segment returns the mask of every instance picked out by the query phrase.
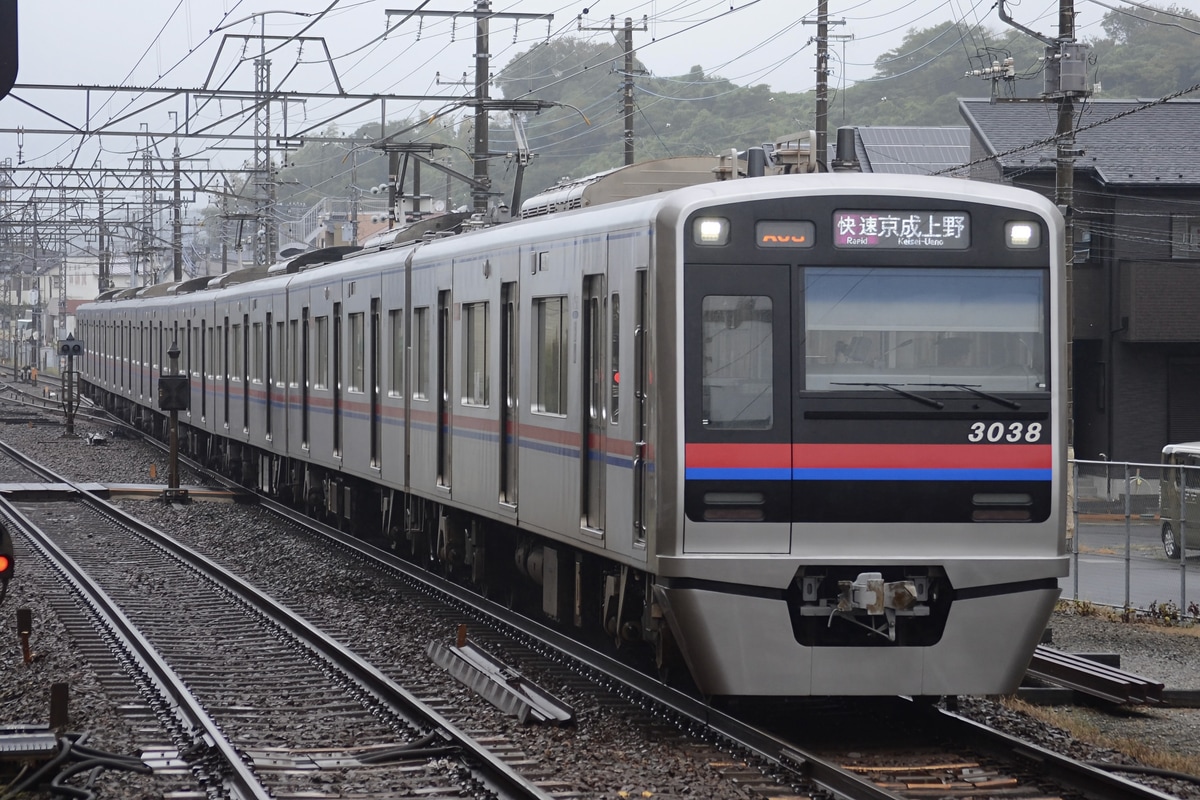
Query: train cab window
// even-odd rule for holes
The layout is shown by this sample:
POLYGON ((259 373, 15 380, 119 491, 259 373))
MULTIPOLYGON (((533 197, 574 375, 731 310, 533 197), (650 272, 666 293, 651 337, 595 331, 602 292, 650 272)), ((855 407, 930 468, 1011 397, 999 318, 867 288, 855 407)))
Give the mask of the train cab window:
POLYGON ((986 391, 1041 392, 1047 391, 1047 286, 1044 270, 924 268, 810 267, 805 270, 804 314, 805 388, 809 390, 837 390, 848 386, 883 391, 889 385, 939 387, 966 385, 986 391))
POLYGON ((534 359, 535 365, 532 410, 538 413, 564 415, 567 411, 567 368, 566 321, 564 315, 565 297, 535 298, 533 305, 535 348, 534 359))
POLYGON ((314 388, 319 389, 329 388, 330 355, 329 344, 329 316, 320 316, 315 318, 314 348, 315 356, 315 361, 313 381, 314 388))
POLYGON ((414 308, 412 333, 414 358, 415 356, 413 395, 414 399, 425 400, 429 399, 430 383, 429 307, 414 308))
POLYGON ((463 327, 463 344, 464 352, 461 401, 463 405, 487 406, 489 402, 488 347, 488 303, 476 303, 464 304, 462 309, 463 327))
POLYGON ((772 365, 773 309, 770 297, 746 295, 710 295, 703 298, 702 311, 704 337, 702 349, 703 368, 701 406, 702 424, 710 429, 770 429, 773 423, 773 386, 772 365))
POLYGON ((362 312, 349 314, 349 360, 348 391, 360 393, 364 391, 365 379, 365 318, 362 312))
POLYGON ((389 313, 390 338, 391 342, 391 354, 388 389, 389 396, 397 397, 403 395, 403 366, 404 346, 403 309, 391 309, 389 313))

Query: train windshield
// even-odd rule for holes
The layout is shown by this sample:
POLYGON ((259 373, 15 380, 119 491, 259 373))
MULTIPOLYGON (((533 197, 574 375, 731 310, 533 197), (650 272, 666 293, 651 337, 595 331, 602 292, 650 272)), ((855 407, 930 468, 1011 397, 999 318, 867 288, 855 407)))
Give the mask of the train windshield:
POLYGON ((991 392, 1046 392, 1048 385, 1046 361, 1047 287, 1045 271, 1033 269, 945 269, 923 268, 808 268, 804 269, 805 388, 809 390, 841 390, 858 383, 860 388, 919 387, 924 393, 941 387, 966 386, 991 392))

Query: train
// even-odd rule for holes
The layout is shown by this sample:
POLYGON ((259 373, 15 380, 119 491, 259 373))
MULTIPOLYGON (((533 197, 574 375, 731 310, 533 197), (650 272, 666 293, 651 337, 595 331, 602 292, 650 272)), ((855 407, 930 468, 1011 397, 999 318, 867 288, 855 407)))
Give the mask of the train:
POLYGON ((162 438, 169 416, 158 403, 161 376, 186 376, 178 417, 180 449, 249 485, 565 630, 625 653, 713 698, 899 695, 925 698, 1015 691, 1053 610, 1068 566, 1066 544, 1066 332, 1063 221, 1057 207, 1033 191, 953 178, 801 172, 743 177, 733 174, 573 207, 534 202, 536 216, 458 232, 430 229, 417 238, 364 249, 338 248, 221 276, 108 292, 77 311, 81 385, 93 401, 162 438))

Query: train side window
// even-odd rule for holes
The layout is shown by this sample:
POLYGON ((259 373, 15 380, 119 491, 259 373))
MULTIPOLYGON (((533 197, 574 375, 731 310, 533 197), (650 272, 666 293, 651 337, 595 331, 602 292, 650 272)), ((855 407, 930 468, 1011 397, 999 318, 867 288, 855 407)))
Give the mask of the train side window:
POLYGON ((253 326, 253 342, 250 354, 250 377, 253 383, 262 383, 264 378, 264 366, 263 362, 265 350, 263 323, 255 322, 253 326))
POLYGON ((567 368, 566 321, 564 317, 565 296, 537 298, 533 303, 533 314, 535 334, 535 365, 532 410, 539 413, 565 415, 567 411, 567 368))
POLYGON ((315 348, 314 388, 319 389, 329 388, 329 316, 320 316, 315 319, 314 349, 315 348))
POLYGON ((364 327, 365 319, 363 312, 349 314, 349 325, 350 329, 348 391, 353 392, 363 392, 365 383, 365 331, 364 327))
POLYGON ((289 323, 289 336, 287 357, 288 361, 288 366, 286 379, 290 387, 297 387, 300 375, 299 362, 301 351, 299 344, 299 320, 293 318, 289 323))
POLYGON ((712 429, 770 429, 773 423, 773 366, 772 349, 773 327, 771 298, 764 296, 730 295, 709 295, 702 302, 703 336, 702 355, 703 367, 701 408, 702 424, 712 429))
POLYGON ((231 336, 229 346, 232 356, 230 372, 230 379, 236 382, 241 382, 243 371, 242 354, 243 350, 242 343, 242 325, 238 324, 231 325, 231 336))
POLYGON ((281 320, 276 322, 273 360, 274 374, 271 378, 275 385, 282 387, 286 385, 287 379, 285 372, 287 361, 286 323, 281 320))
POLYGON ((464 353, 461 402, 465 405, 487 406, 489 401, 488 348, 488 302, 464 304, 462 311, 463 321, 463 339, 464 353))
POLYGON ((403 309, 391 309, 389 313, 389 320, 391 344, 391 354, 388 390, 389 396, 399 397, 403 394, 404 335, 403 324, 403 309))
POLYGON ((415 372, 414 376, 413 399, 425 400, 429 398, 430 373, 429 354, 429 307, 414 308, 412 333, 415 362, 414 366, 415 372))

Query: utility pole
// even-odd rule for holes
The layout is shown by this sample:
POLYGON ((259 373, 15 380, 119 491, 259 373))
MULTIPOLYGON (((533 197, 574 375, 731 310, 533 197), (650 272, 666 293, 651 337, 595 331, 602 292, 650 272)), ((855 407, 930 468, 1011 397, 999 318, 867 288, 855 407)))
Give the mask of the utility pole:
POLYGON ((257 216, 257 228, 254 238, 254 265, 260 266, 272 263, 278 250, 277 241, 275 181, 271 163, 270 77, 271 61, 266 57, 265 44, 265 16, 260 22, 264 31, 264 36, 260 36, 260 55, 254 62, 256 83, 255 94, 258 110, 255 116, 255 208, 257 216))
POLYGON ((476 0, 474 11, 433 11, 420 9, 385 9, 385 15, 425 16, 458 18, 472 17, 476 20, 475 85, 473 103, 475 111, 474 151, 472 155, 474 184, 472 189, 473 209, 476 213, 485 213, 488 209, 490 192, 489 161, 489 111, 498 105, 489 101, 490 65, 489 22, 495 19, 514 20, 518 25, 521 20, 546 20, 548 24, 553 18, 553 14, 543 14, 512 12, 491 12, 490 0, 476 0))
POLYGON ((818 0, 818 17, 815 22, 805 19, 804 24, 817 24, 816 109, 816 136, 815 149, 819 163, 827 166, 828 156, 827 139, 828 135, 828 44, 830 37, 828 30, 829 24, 844 25, 846 20, 828 20, 828 0, 818 0))
MULTIPOLYGON (((624 63, 622 89, 622 112, 624 120, 624 165, 633 165, 635 157, 634 134, 634 79, 635 69, 634 62, 633 31, 638 30, 644 32, 648 30, 648 16, 642 16, 641 27, 635 28, 632 18, 625 17, 623 28, 623 43, 624 63)), ((582 31, 599 31, 604 30, 617 31, 615 17, 611 15, 608 26, 584 27, 582 14, 579 18, 578 29, 582 31)))
POLYGON ((182 258, 181 179, 180 165, 181 157, 180 149, 177 142, 173 152, 173 211, 172 234, 173 268, 173 281, 178 282, 182 281, 182 258))
POLYGON ((114 286, 111 274, 111 266, 107 238, 107 227, 106 223, 104 194, 103 190, 97 189, 98 214, 97 241, 98 265, 98 287, 101 293, 114 286))
POLYGON ((488 207, 488 195, 486 190, 490 188, 490 183, 488 155, 490 146, 489 135, 489 118, 486 108, 486 102, 489 98, 490 79, 489 74, 490 59, 489 24, 487 13, 490 9, 490 0, 476 0, 475 98, 476 102, 474 140, 473 175, 477 183, 482 189, 473 192, 473 210, 478 213, 486 212, 488 207))
POLYGON ((1075 98, 1087 98, 1091 93, 1086 80, 1086 61, 1089 45, 1075 41, 1074 0, 1059 0, 1059 37, 1051 39, 1017 23, 1005 12, 1004 0, 999 0, 999 15, 1003 21, 1037 38, 1046 45, 1043 100, 1057 103, 1055 202, 1065 219, 1064 243, 1066 327, 1067 429, 1068 446, 1073 446, 1074 420, 1073 328, 1074 324, 1073 270, 1074 262, 1073 191, 1074 163, 1083 153, 1076 145, 1074 121, 1075 98))

